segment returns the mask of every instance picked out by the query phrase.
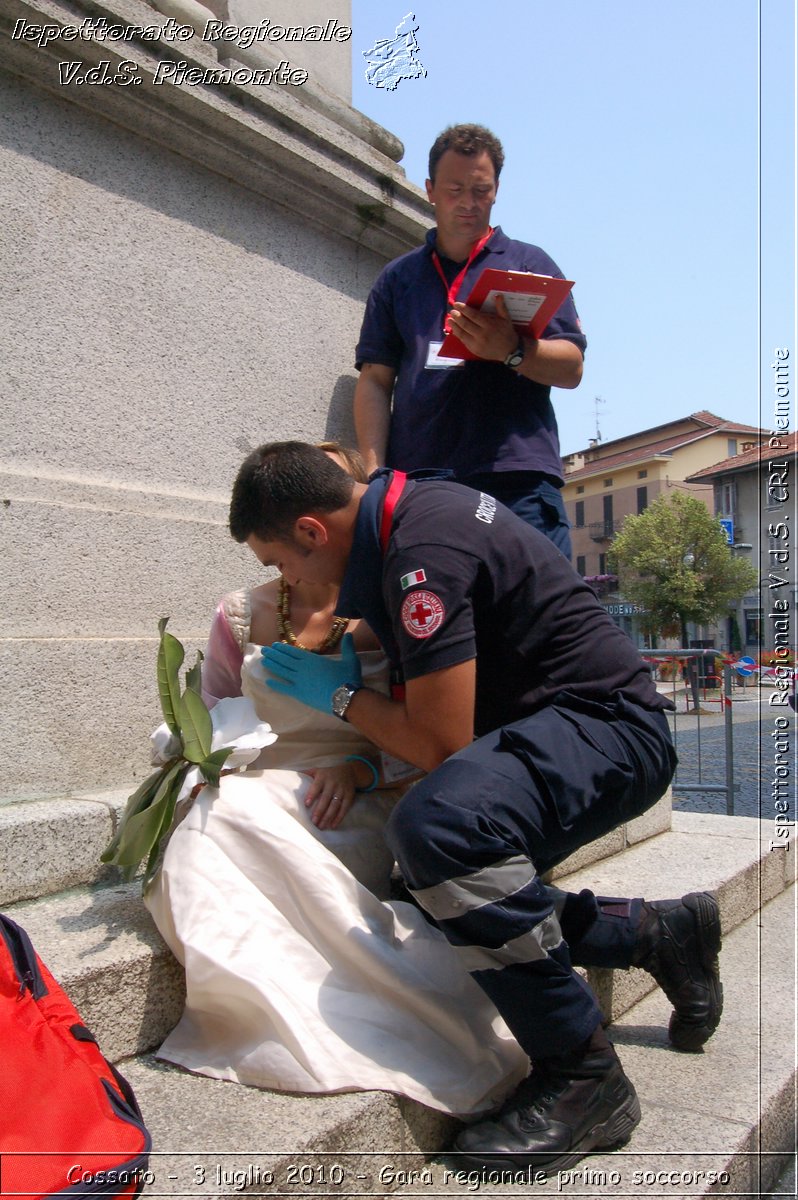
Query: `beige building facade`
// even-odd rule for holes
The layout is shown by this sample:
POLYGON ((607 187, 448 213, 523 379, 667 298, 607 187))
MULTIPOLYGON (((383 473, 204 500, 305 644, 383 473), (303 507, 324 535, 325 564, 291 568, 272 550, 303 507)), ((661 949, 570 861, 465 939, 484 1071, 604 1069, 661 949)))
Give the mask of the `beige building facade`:
POLYGON ((714 512, 729 526, 732 552, 743 556, 758 568, 759 586, 740 599, 728 618, 735 626, 742 653, 749 657, 764 656, 765 667, 793 666, 798 632, 798 566, 796 562, 796 512, 795 483, 798 466, 798 433, 775 436, 745 453, 724 460, 696 473, 691 482, 712 485, 714 512))
MULTIPOLYGON (((641 645, 634 606, 619 596, 608 563, 608 552, 627 515, 642 513, 658 496, 677 488, 698 497, 714 512, 713 488, 711 482, 695 478, 697 472, 723 458, 745 454, 767 436, 762 430, 702 411, 610 442, 598 442, 564 459, 565 482, 563 496, 571 526, 574 565, 581 576, 594 580, 604 602, 617 622, 641 645)), ((713 640, 706 630, 695 630, 695 641, 713 640)))

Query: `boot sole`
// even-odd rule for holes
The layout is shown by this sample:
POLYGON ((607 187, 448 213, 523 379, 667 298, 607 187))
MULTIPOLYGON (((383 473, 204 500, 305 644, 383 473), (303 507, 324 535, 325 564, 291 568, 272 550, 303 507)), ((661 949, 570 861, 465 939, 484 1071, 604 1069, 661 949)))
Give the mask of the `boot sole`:
POLYGON ((701 962, 710 977, 710 992, 711 1018, 701 1025, 682 1024, 675 1010, 671 1017, 669 1027, 669 1039, 676 1049, 688 1052, 698 1052, 718 1028, 723 1009, 723 990, 719 977, 717 958, 722 942, 722 936, 719 909, 716 898, 708 892, 686 894, 681 901, 692 913, 695 921, 701 962))
POLYGON ((511 1153, 478 1155, 455 1150, 452 1156, 458 1168, 467 1167, 474 1169, 507 1169, 513 1167, 530 1167, 543 1170, 550 1175, 555 1171, 569 1168, 594 1151, 618 1149, 627 1143, 641 1119, 641 1110, 637 1094, 630 1087, 630 1093, 621 1105, 604 1123, 593 1126, 569 1152, 552 1159, 544 1153, 524 1154, 511 1153))

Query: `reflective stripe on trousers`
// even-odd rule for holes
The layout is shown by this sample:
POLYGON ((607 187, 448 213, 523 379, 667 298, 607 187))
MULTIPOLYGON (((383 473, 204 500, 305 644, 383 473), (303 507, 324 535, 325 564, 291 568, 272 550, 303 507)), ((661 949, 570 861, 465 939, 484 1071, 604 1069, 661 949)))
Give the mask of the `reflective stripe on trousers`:
MULTIPOLYGON (((456 919, 488 906, 507 905, 516 896, 536 880, 536 873, 529 859, 514 855, 471 874, 448 880, 429 888, 417 890, 414 894, 420 905, 438 922, 456 919)), ((498 946, 453 943, 465 969, 471 972, 501 968, 511 964, 529 962, 546 957, 549 950, 561 945, 562 935, 557 917, 553 912, 532 928, 498 946)))

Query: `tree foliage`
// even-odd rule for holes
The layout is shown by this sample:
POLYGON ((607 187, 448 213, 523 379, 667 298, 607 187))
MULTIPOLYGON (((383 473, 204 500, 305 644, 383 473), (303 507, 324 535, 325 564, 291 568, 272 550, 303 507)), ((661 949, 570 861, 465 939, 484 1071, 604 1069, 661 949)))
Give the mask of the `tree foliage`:
POLYGON ((733 555, 718 521, 700 500, 681 492, 674 492, 669 495, 661 494, 642 514, 628 516, 609 553, 610 562, 619 575, 619 589, 625 598, 646 610, 641 622, 650 634, 679 635, 685 641, 687 623, 708 624, 728 614, 729 606, 757 584, 757 574, 751 565, 733 555))

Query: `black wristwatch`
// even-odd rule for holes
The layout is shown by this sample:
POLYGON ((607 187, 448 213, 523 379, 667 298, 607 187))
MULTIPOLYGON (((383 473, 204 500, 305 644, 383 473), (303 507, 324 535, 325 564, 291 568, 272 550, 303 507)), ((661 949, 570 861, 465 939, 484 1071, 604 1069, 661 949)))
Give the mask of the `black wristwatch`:
POLYGON ((335 689, 331 698, 331 712, 342 720, 346 720, 346 713, 353 698, 361 688, 348 684, 344 684, 335 689))
POLYGON ((525 344, 523 338, 520 338, 518 345, 515 350, 506 357, 503 364, 512 369, 517 369, 523 361, 525 354, 525 344))

